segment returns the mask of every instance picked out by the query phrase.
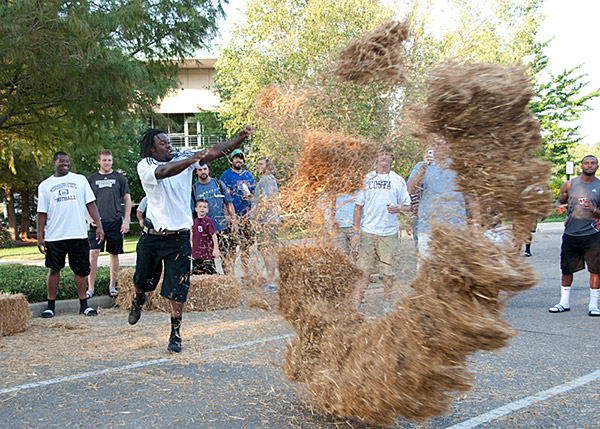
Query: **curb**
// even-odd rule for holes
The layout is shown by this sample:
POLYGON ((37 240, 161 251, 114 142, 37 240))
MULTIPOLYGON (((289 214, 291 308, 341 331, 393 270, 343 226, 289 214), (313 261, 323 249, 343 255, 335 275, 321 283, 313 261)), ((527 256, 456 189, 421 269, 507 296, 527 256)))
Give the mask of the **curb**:
MULTIPOLYGON (((75 314, 79 313, 80 307, 79 299, 73 299, 69 300, 61 300, 55 302, 55 314, 75 314)), ((115 307, 115 299, 107 295, 102 296, 95 296, 88 300, 88 306, 95 308, 101 307, 104 308, 115 307)), ((41 317, 42 312, 47 309, 47 302, 36 303, 30 304, 30 309, 33 317, 41 317)))

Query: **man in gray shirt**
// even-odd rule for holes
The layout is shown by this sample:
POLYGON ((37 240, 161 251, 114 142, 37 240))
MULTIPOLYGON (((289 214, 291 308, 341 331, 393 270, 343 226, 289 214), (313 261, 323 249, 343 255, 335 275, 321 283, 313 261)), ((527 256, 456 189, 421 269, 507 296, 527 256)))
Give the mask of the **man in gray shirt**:
POLYGON ((581 164, 582 174, 563 184, 561 188, 557 204, 557 212, 562 213, 567 212, 567 219, 561 245, 561 263, 562 277, 561 298, 559 303, 549 308, 550 313, 559 313, 569 311, 571 306, 569 302, 573 273, 582 270, 586 264, 590 275, 590 297, 588 309, 589 316, 595 317, 600 316, 598 301, 600 289, 600 208, 600 181, 595 175, 598 168, 598 159, 592 155, 584 157, 581 164))

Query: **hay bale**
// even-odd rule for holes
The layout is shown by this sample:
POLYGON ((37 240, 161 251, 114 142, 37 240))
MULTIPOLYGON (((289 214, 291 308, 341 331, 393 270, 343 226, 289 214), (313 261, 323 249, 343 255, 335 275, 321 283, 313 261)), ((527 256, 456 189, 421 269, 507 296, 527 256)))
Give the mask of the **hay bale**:
POLYGON ((351 295, 356 278, 355 268, 341 253, 315 247, 291 248, 281 252, 279 261, 280 283, 280 312, 295 328, 297 336, 288 347, 284 371, 288 378, 304 385, 311 401, 323 410, 343 418, 353 418, 372 424, 392 424, 399 415, 410 419, 421 420, 447 411, 454 393, 470 389, 472 378, 466 367, 466 355, 479 350, 493 350, 503 346, 515 332, 501 317, 507 295, 532 287, 537 282, 531 268, 507 248, 492 245, 483 235, 467 230, 453 230, 439 226, 431 232, 438 240, 432 240, 432 259, 422 266, 411 285, 418 294, 402 303, 403 307, 374 323, 366 323, 361 314, 351 307, 351 295))
MULTIPOLYGON (((192 275, 190 279, 190 287, 184 311, 209 311, 237 307, 240 301, 241 285, 235 276, 203 275, 192 275)), ((116 302, 119 307, 129 309, 135 294, 133 279, 135 268, 127 268, 120 271, 117 280, 119 292, 116 302)), ((147 300, 144 306, 145 311, 152 311, 171 312, 168 300, 160 295, 162 277, 155 291, 147 294, 147 300)))
MULTIPOLYGON (((506 67, 496 64, 460 64, 450 63, 439 67, 432 73, 425 115, 425 124, 428 130, 446 137, 452 161, 449 167, 458 173, 456 184, 459 190, 466 195, 474 195, 479 199, 482 209, 493 207, 493 211, 497 212, 496 223, 508 218, 518 225, 531 225, 534 221, 547 215, 552 209, 552 197, 547 187, 551 165, 533 156, 541 149, 540 126, 535 116, 528 109, 528 104, 533 94, 529 78, 521 66, 506 67)), ((528 233, 519 229, 515 232, 518 240, 528 233)))
POLYGON ((237 307, 240 303, 241 285, 237 278, 231 275, 203 275, 197 276, 193 275, 190 279, 190 289, 185 307, 187 311, 210 311, 237 307))
POLYGON ((333 196, 352 192, 363 188, 365 175, 372 170, 373 162, 377 154, 377 146, 363 139, 340 135, 311 131, 306 134, 304 148, 296 167, 295 173, 291 185, 299 200, 314 202, 321 194, 326 193, 333 196))
POLYGON ((25 296, 21 293, 17 294, 0 293, 0 337, 10 335, 27 330, 31 317, 31 313, 29 304, 25 296))
POLYGON ((364 85, 376 81, 392 86, 402 83, 405 79, 404 66, 404 49, 402 43, 409 37, 409 22, 407 21, 401 23, 389 21, 353 41, 341 51, 336 61, 333 72, 342 79, 364 85))

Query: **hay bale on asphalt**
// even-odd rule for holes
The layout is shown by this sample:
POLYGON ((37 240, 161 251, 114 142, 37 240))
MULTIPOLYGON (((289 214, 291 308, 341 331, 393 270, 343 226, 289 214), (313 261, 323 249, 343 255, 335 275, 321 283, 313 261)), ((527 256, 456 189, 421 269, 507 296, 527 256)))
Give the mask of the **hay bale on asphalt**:
POLYGON ((210 311, 238 307, 240 302, 241 285, 238 279, 232 275, 193 275, 190 279, 190 288, 185 308, 186 311, 210 311))
MULTIPOLYGON (((241 285, 235 276, 203 275, 192 275, 190 279, 190 287, 184 311, 209 311, 237 307, 240 301, 241 285)), ((129 309, 135 293, 133 278, 136 269, 128 268, 120 271, 117 280, 119 295, 116 302, 119 307, 129 309)), ((162 277, 155 291, 147 294, 147 300, 143 308, 147 311, 154 311, 171 312, 169 302, 160 293, 162 282, 162 277)))
POLYGON ((11 335, 27 330, 31 317, 31 313, 29 304, 25 296, 21 293, 17 294, 0 293, 0 337, 11 335))
POLYGON ((469 230, 455 230, 439 227, 431 233, 441 239, 432 242, 432 259, 422 266, 412 284, 417 294, 381 320, 366 324, 361 314, 351 307, 351 292, 356 278, 352 264, 333 251, 315 247, 286 249, 281 253, 279 262, 280 280, 280 312, 295 328, 297 336, 288 348, 284 370, 287 377, 304 385, 311 401, 323 410, 339 417, 356 419, 372 424, 392 424, 399 415, 410 419, 421 420, 447 411, 454 393, 470 389, 471 376, 466 367, 466 355, 479 350, 492 350, 503 346, 514 332, 502 318, 502 311, 506 298, 511 294, 534 286, 536 280, 530 267, 506 248, 492 245, 485 237, 469 230))
POLYGON ((333 72, 342 79, 364 85, 374 81, 378 81, 391 86, 397 85, 405 81, 404 64, 405 63, 403 42, 409 38, 409 21, 399 22, 389 21, 353 41, 341 51, 336 61, 333 72))

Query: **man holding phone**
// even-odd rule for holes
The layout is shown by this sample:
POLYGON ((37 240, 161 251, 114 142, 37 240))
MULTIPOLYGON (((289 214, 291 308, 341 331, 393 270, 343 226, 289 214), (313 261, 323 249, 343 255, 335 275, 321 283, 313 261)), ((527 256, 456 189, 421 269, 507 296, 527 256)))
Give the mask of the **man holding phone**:
POLYGON ((586 264, 589 273, 590 296, 588 310, 588 315, 594 317, 600 316, 598 305, 600 286, 600 213, 600 181, 595 175, 598 168, 598 159, 592 155, 584 157, 581 164, 582 174, 566 182, 562 185, 557 203, 557 211, 562 214, 567 211, 567 219, 561 245, 561 269, 562 273, 560 302, 548 309, 550 313, 560 313, 570 311, 570 294, 573 277, 573 273, 582 270, 586 264))
POLYGON ((419 255, 423 258, 428 256, 428 245, 430 238, 429 231, 433 222, 445 224, 465 225, 467 216, 464 195, 458 191, 455 184, 456 173, 448 167, 449 160, 446 156, 447 150, 447 143, 440 135, 434 134, 431 148, 426 151, 423 161, 416 164, 411 173, 407 185, 409 193, 415 194, 421 191, 421 196, 419 201, 417 230, 419 238, 418 243, 419 255))

